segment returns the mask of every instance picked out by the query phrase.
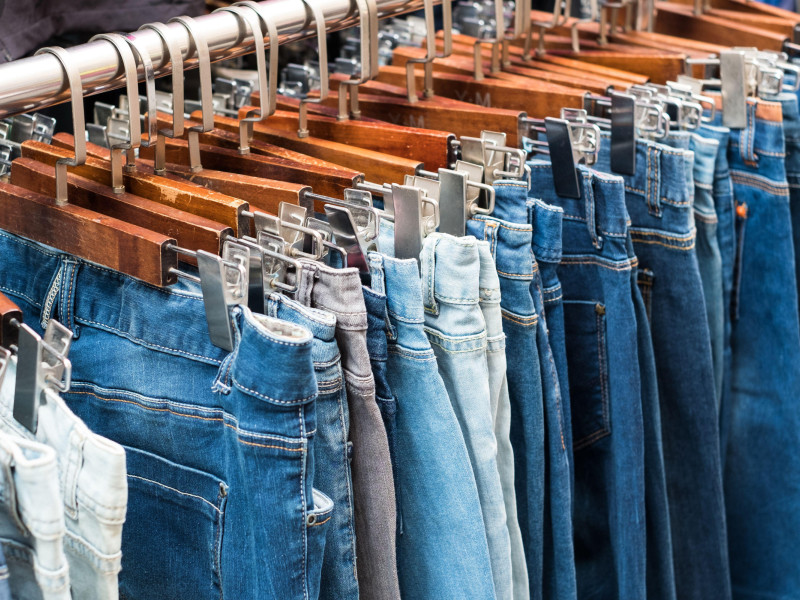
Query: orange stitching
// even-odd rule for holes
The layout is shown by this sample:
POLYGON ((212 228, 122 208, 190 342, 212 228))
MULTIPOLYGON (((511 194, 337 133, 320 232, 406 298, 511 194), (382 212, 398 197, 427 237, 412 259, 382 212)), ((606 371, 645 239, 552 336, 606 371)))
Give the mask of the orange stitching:
POLYGON ((631 235, 654 236, 678 241, 682 241, 692 239, 695 235, 694 231, 689 234, 682 236, 673 236, 663 233, 656 231, 650 231, 637 228, 631 228, 630 231, 631 235))
POLYGON ((670 244, 654 240, 634 239, 634 243, 637 244, 660 245, 666 248, 674 249, 684 251, 689 251, 695 248, 695 242, 688 246, 681 246, 670 244))

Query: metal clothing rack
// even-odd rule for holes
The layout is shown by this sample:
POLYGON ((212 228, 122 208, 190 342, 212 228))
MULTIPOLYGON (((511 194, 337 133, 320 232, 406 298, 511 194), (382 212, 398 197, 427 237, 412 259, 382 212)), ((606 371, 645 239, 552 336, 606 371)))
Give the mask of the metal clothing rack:
MULTIPOLYGON (((49 53, 16 60, 0 65, 0 118, 31 111, 70 100, 70 94, 63 67, 57 58, 49 53)), ((100 40, 66 49, 80 71, 84 96, 125 86, 122 66, 117 51, 111 43, 100 40)), ((207 41, 213 62, 253 52, 255 48, 252 36, 243 32, 236 17, 230 13, 222 11, 194 18, 198 29, 207 41)), ((264 19, 276 23, 280 45, 314 35, 313 16, 301 0, 268 0, 259 3, 264 19)), ((309 0, 325 14, 326 30, 330 32, 358 25, 359 21, 355 3, 351 0, 309 0)), ((139 46, 149 53, 157 78, 171 73, 168 55, 158 34, 151 30, 145 29, 130 33, 139 46)), ((380 19, 422 9, 424 0, 376 0, 380 19)), ((176 22, 167 26, 181 48, 185 68, 196 68, 198 63, 194 47, 185 28, 176 22)), ((144 69, 140 66, 139 79, 144 81, 144 69)))

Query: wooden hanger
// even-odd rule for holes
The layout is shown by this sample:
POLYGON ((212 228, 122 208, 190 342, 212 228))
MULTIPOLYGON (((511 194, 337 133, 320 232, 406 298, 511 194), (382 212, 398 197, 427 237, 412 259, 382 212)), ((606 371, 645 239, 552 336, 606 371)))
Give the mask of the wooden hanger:
MULTIPOLYGON (((310 135, 360 148, 378 151, 384 151, 390 154, 407 158, 417 158, 424 163, 425 169, 436 172, 440 168, 447 168, 450 162, 448 156, 452 141, 456 137, 449 132, 407 127, 373 119, 360 118, 356 120, 338 121, 335 115, 330 116, 309 112, 307 116, 307 124, 310 135)), ((269 126, 288 132, 296 130, 298 115, 297 111, 279 110, 270 117, 269 126)))
POLYGON ((4 294, 0 292, 0 346, 7 349, 17 344, 19 330, 19 326, 23 321, 23 314, 20 308, 9 298, 4 294))
MULTIPOLYGON (((163 286, 175 281, 177 264, 174 238, 68 203, 67 167, 81 164, 85 158, 85 148, 81 137, 74 157, 58 163, 56 169, 56 198, 42 195, 9 183, 0 182, 0 229, 45 244, 87 260, 124 273, 155 285, 163 286)), ((45 48, 38 51, 52 54, 59 60, 67 76, 71 93, 74 127, 83 137, 85 128, 82 104, 82 91, 80 73, 67 52, 60 48, 45 48)))
MULTIPOLYGON (((202 249, 214 253, 220 253, 224 238, 233 234, 232 229, 218 223, 125 192, 122 183, 122 166, 120 162, 111 168, 118 170, 118 174, 110 176, 109 181, 118 180, 118 190, 72 174, 67 175, 68 191, 71 203, 175 238, 182 247, 202 249)), ((10 183, 49 196, 56 196, 56 175, 55 162, 69 159, 71 152, 64 150, 51 166, 28 158, 19 158, 12 163, 10 183)), ((133 55, 122 37, 116 34, 108 34, 103 37, 117 48, 125 70, 129 93, 135 94, 132 100, 136 108, 131 110, 129 116, 131 121, 139 122, 136 65, 133 55)), ((134 132, 131 137, 135 140, 140 136, 134 132)), ((109 161, 113 151, 108 151, 109 161)), ((128 129, 134 131, 132 126, 128 129)))

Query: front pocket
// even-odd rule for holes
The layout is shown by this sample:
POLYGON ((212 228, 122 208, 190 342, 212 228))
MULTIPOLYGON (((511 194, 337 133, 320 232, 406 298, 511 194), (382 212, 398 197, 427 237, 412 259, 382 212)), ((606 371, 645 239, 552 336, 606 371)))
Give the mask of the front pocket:
POLYGON ((568 372, 572 415, 573 445, 574 451, 587 447, 611 433, 608 385, 608 371, 606 341, 606 307, 602 303, 593 301, 564 301, 564 310, 568 372))
POLYGON ((128 478, 128 509, 123 531, 122 556, 122 571, 120 575, 120 597, 124 600, 141 600, 153 598, 154 593, 162 600, 190 598, 200 600, 221 598, 220 558, 225 509, 228 487, 223 481, 205 472, 179 465, 151 453, 125 446, 128 478))
POLYGON ((649 322, 652 322, 652 299, 653 295, 654 273, 650 269, 642 268, 638 271, 637 281, 646 311, 646 314, 649 322))

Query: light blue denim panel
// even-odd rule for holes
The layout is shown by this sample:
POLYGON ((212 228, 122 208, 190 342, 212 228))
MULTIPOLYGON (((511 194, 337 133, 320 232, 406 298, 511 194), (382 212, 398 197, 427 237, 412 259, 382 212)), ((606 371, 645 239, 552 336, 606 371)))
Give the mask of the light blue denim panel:
MULTIPOLYGON (((727 599, 730 578, 727 560, 727 542, 722 492, 717 401, 711 345, 702 281, 698 264, 693 199, 695 169, 693 152, 646 140, 637 140, 636 174, 624 175, 626 203, 631 222, 630 232, 641 275, 647 274, 651 280, 643 288, 649 313, 661 403, 662 439, 671 527, 676 591, 679 598, 705 598, 712 594, 727 599), (707 558, 702 565, 695 560, 699 548, 707 558), (701 453, 690 449, 699 447, 709 449, 701 453), (677 323, 674 315, 682 315, 677 323)), ((610 168, 610 150, 602 150, 596 168, 607 173, 610 168)), ((689 135, 681 137, 684 147, 692 143, 689 135)))
MULTIPOLYGON (((530 597, 528 574, 517 511, 516 495, 514 485, 514 454, 510 438, 512 412, 507 377, 506 338, 503 328, 500 281, 492 252, 492 244, 488 241, 478 241, 480 264, 480 305, 486 326, 487 338, 487 362, 489 373, 490 401, 497 447, 497 463, 501 482, 511 549, 511 563, 514 600, 526 600, 530 597)), ((477 232, 482 228, 483 224, 477 223, 477 232)))
POLYGON ((9 570, 2 548, 2 544, 0 544, 0 600, 12 600, 9 582, 9 570))
POLYGON ((796 119, 796 97, 781 95, 778 102, 748 100, 747 128, 731 131, 728 156, 737 207, 737 249, 733 297, 732 349, 733 355, 731 404, 722 407, 727 438, 724 477, 732 581, 734 598, 792 597, 800 587, 800 563, 795 559, 800 553, 800 456, 796 451, 800 435, 800 331, 789 190, 786 178, 783 113, 786 108, 791 119, 796 119), (765 511, 765 489, 770 496, 769 509, 765 511))
MULTIPOLYGON (((544 503, 545 493, 545 460, 543 398, 541 376, 536 338, 539 316, 534 307, 530 286, 532 279, 531 226, 526 223, 513 223, 489 216, 479 215, 467 222, 468 233, 488 242, 495 261, 500 282, 502 326, 507 339, 507 347, 510 351, 507 355, 506 370, 511 416, 509 436, 514 455, 513 478, 502 470, 503 462, 499 463, 504 490, 513 485, 515 492, 515 505, 524 553, 524 572, 519 560, 519 548, 511 536, 515 597, 525 598, 526 594, 517 591, 525 580, 529 585, 528 597, 541 598, 542 591, 544 503)), ((513 202, 524 187, 515 183, 507 185, 495 185, 496 197, 496 209, 506 202, 513 202)))
POLYGON ((234 352, 226 352, 210 343, 200 287, 183 282, 168 288, 158 288, 14 236, 0 232, 0 286, 20 307, 33 327, 37 324, 57 272, 66 272, 52 316, 71 327, 76 337, 71 345, 72 389, 63 397, 71 409, 93 431, 125 446, 128 482, 128 508, 123 533, 120 595, 133 600, 151 597, 155 588, 165 597, 219 598, 221 594, 243 599, 273 597, 307 600, 318 596, 326 532, 333 504, 314 488, 313 443, 316 432, 315 400, 317 393, 310 332, 300 327, 237 307, 231 312, 236 338, 234 352))
POLYGON ((318 390, 316 402, 317 431, 313 449, 315 486, 333 501, 334 506, 327 532, 320 585, 320 600, 342 600, 357 599, 359 595, 356 566, 356 548, 353 493, 350 463, 349 430, 349 412, 346 399, 340 354, 335 337, 336 317, 330 312, 305 306, 280 294, 274 293, 268 296, 265 314, 307 328, 313 334, 312 354, 318 390))
POLYGON ((64 548, 69 564, 71 592, 73 596, 92 600, 115 600, 118 596, 118 576, 121 566, 122 531, 127 509, 127 496, 126 459, 124 449, 118 444, 94 433, 73 413, 55 391, 48 389, 38 410, 37 427, 35 435, 19 424, 13 417, 16 358, 9 363, 0 396, 0 429, 10 435, 39 442, 55 449, 58 468, 62 506, 66 522, 64 548))
POLYGON ((0 540, 7 565, 11 597, 35 600, 71 600, 69 568, 64 549, 65 524, 63 505, 59 488, 58 470, 55 451, 50 447, 35 441, 27 440, 6 432, 0 432, 0 540))
POLYGON ((425 315, 425 329, 437 359, 437 364, 464 436, 478 488, 497 598, 512 598, 511 551, 501 484, 497 464, 497 447, 491 411, 488 367, 486 357, 487 344, 486 327, 480 305, 480 263, 477 241, 473 236, 455 237, 447 234, 433 233, 426 237, 420 257, 425 315))
POLYGON ((477 487, 465 441, 442 379, 437 370, 436 358, 424 330, 424 312, 417 260, 398 260, 376 253, 369 254, 372 289, 386 295, 389 315, 387 372, 389 384, 397 402, 396 426, 397 472, 403 505, 403 527, 398 539, 398 569, 402 598, 435 598, 445 600, 475 599, 488 600, 495 598, 490 559, 477 487))
POLYGON ((625 207, 623 182, 621 178, 599 174, 583 166, 579 167, 581 197, 577 199, 559 197, 555 191, 550 163, 530 162, 533 193, 547 204, 563 208, 563 254, 558 274, 564 293, 564 314, 571 406, 575 470, 574 549, 579 597, 642 599, 646 597, 644 455, 643 425, 637 349, 635 312, 631 294, 631 273, 634 262, 628 255, 626 245, 628 215, 625 207))

